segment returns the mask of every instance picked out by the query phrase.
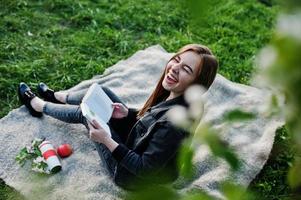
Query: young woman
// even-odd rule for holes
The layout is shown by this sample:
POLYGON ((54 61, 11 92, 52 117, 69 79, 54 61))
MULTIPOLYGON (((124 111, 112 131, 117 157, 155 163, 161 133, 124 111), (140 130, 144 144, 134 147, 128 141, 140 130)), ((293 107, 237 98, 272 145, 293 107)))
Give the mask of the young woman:
POLYGON ((191 84, 199 84, 208 89, 214 80, 218 69, 218 62, 209 49, 205 46, 194 44, 188 44, 180 49, 168 62, 155 89, 144 105, 139 111, 128 107, 108 88, 102 86, 107 95, 112 99, 114 109, 112 117, 108 123, 111 130, 112 138, 96 121, 90 123, 83 117, 79 105, 87 89, 79 91, 67 93, 63 91, 54 92, 43 83, 38 84, 38 91, 43 100, 35 95, 25 83, 20 83, 18 90, 19 98, 25 105, 33 116, 40 117, 44 114, 48 115, 60 120, 71 123, 82 123, 87 127, 90 137, 95 143, 98 152, 103 162, 105 163, 109 173, 117 185, 121 186, 125 189, 136 189, 143 183, 166 183, 174 181, 178 177, 177 160, 177 156, 180 145, 184 138, 188 136, 187 132, 173 125, 167 118, 166 113, 169 109, 176 105, 180 105, 188 107, 188 103, 184 100, 184 92, 191 84))

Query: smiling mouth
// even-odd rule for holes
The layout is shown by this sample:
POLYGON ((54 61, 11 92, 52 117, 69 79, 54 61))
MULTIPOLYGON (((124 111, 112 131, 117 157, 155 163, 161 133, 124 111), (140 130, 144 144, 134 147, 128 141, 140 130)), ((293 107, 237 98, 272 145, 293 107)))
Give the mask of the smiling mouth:
POLYGON ((167 81, 170 83, 177 83, 178 81, 171 76, 169 75, 167 75, 167 81))

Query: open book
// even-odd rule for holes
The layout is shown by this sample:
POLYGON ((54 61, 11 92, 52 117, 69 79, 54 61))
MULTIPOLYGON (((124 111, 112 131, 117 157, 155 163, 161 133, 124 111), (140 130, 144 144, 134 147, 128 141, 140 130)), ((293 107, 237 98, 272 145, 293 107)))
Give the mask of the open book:
POLYGON ((82 100, 82 102, 80 105, 82 112, 83 116, 86 117, 87 120, 92 123, 92 120, 96 120, 105 131, 111 135, 110 129, 107 123, 110 119, 112 115, 113 111, 112 101, 111 100, 103 90, 101 86, 96 83, 93 83, 89 88, 87 92, 82 100))

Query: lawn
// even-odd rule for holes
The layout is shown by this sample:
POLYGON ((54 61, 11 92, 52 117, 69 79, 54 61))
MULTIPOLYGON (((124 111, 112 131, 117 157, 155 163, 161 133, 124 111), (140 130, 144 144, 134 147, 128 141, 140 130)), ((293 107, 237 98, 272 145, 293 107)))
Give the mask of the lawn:
MULTIPOLYGON (((248 84, 253 71, 253 65, 254 57, 260 48, 267 44, 272 37, 276 16, 279 10, 279 5, 268 6, 256 0, 230 0, 216 1, 216 5, 206 15, 207 26, 198 26, 191 24, 191 18, 183 0, 156 1, 106 0, 77 1, 71 0, 36 0, 32 1, 20 0, 1 0, 0 15, 0 117, 4 116, 11 110, 20 106, 16 91, 19 82, 24 81, 34 87, 41 81, 45 82, 56 90, 67 89, 85 79, 90 79, 93 75, 100 74, 108 67, 120 60, 125 59, 137 51, 158 43, 168 51, 175 52, 180 47, 188 43, 201 43, 209 46, 219 59, 220 66, 219 73, 233 81, 248 84)), ((267 199, 283 199, 291 193, 286 182, 286 175, 288 167, 293 158, 290 148, 290 139, 283 127, 278 132, 272 155, 263 171, 251 185, 250 189, 267 199)), ((0 182, 0 199, 14 199, 19 198, 19 194, 0 182)))

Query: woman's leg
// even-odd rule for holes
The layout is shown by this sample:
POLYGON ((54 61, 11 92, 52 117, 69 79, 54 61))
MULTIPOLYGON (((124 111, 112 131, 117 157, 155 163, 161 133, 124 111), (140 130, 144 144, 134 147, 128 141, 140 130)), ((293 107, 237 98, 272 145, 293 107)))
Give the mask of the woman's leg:
MULTIPOLYGON (((82 114, 81 109, 79 105, 80 104, 83 97, 87 91, 87 89, 86 89, 74 92, 70 92, 67 99, 69 103, 74 103, 73 105, 67 104, 57 104, 50 102, 48 102, 44 101, 37 97, 32 100, 33 101, 38 102, 33 104, 32 103, 33 108, 42 107, 35 104, 43 104, 42 108, 38 108, 44 113, 55 118, 68 123, 81 123, 85 125, 87 125, 87 123, 85 119, 82 114)), ((113 102, 117 102, 121 103, 126 106, 117 95, 112 92, 109 88, 102 86, 101 86, 106 94, 107 94, 112 101, 113 102)))
MULTIPOLYGON (((87 92, 89 88, 85 88, 87 89, 84 89, 72 92, 67 92, 61 91, 55 92, 55 95, 57 99, 65 103, 73 105, 77 105, 81 104, 82 100, 87 92)), ((101 86, 104 91, 109 97, 113 102, 123 103, 121 104, 125 105, 117 95, 108 88, 103 86, 101 86)))
POLYGON ((81 90, 68 92, 64 91, 58 91, 54 92, 55 99, 56 99, 61 102, 67 104, 75 105, 79 105, 80 104, 82 99, 86 93, 88 89, 89 88, 86 88, 81 90))
POLYGON ((85 118, 82 114, 81 109, 79 105, 57 104, 50 102, 45 102, 45 104, 43 107, 43 113, 52 117, 68 123, 79 123, 83 124, 87 127, 88 127, 87 122, 85 118))
MULTIPOLYGON (((98 153, 101 160, 101 163, 105 163, 106 164, 105 167, 106 168, 108 173, 112 178, 114 177, 115 169, 117 165, 117 161, 116 160, 112 155, 112 154, 108 148, 103 144, 95 142, 96 149, 98 153)), ((115 130, 111 128, 110 130, 111 130, 112 139, 118 143, 123 143, 123 142, 119 135, 115 130)))
MULTIPOLYGON (((65 105, 48 102, 45 103, 43 109, 43 113, 65 122, 70 123, 80 123, 85 125, 89 131, 89 128, 86 120, 83 116, 79 105, 83 97, 87 91, 87 88, 79 91, 69 93, 66 99, 68 104, 65 105), (69 104, 76 104, 74 105, 67 105, 69 104)), ((94 142, 102 163, 105 163, 105 167, 107 170, 109 175, 112 177, 114 176, 114 172, 117 164, 117 161, 113 158, 111 153, 108 148, 104 145, 96 142, 94 142)), ((114 94, 109 88, 101 86, 103 89, 113 102, 117 102, 121 103, 126 106, 119 98, 116 94, 114 94)), ((123 143, 118 133, 114 131, 110 125, 112 137, 117 143, 123 143)))
POLYGON ((115 169, 117 165, 117 161, 113 158, 112 154, 108 148, 103 144, 95 142, 94 142, 96 149, 100 158, 100 165, 105 167, 109 176, 113 178, 114 176, 115 169), (104 166, 103 164, 104 162, 104 166))
POLYGON ((88 90, 88 88, 80 90, 68 92, 66 96, 66 102, 67 104, 78 105, 80 104, 83 98, 87 92, 88 90))
MULTIPOLYGON (((89 128, 86 119, 82 115, 81 110, 79 105, 67 105, 57 104, 49 102, 48 102, 44 105, 43 109, 43 113, 65 122, 70 123, 80 123, 85 125, 89 132, 89 128)), ((117 162, 112 156, 111 152, 110 151, 105 145, 100 143, 94 142, 95 146, 100 158, 102 164, 101 165, 105 167, 109 176, 113 177, 117 162)), ((112 138, 118 143, 122 143, 122 142, 118 134, 112 129, 111 130, 112 138)))

